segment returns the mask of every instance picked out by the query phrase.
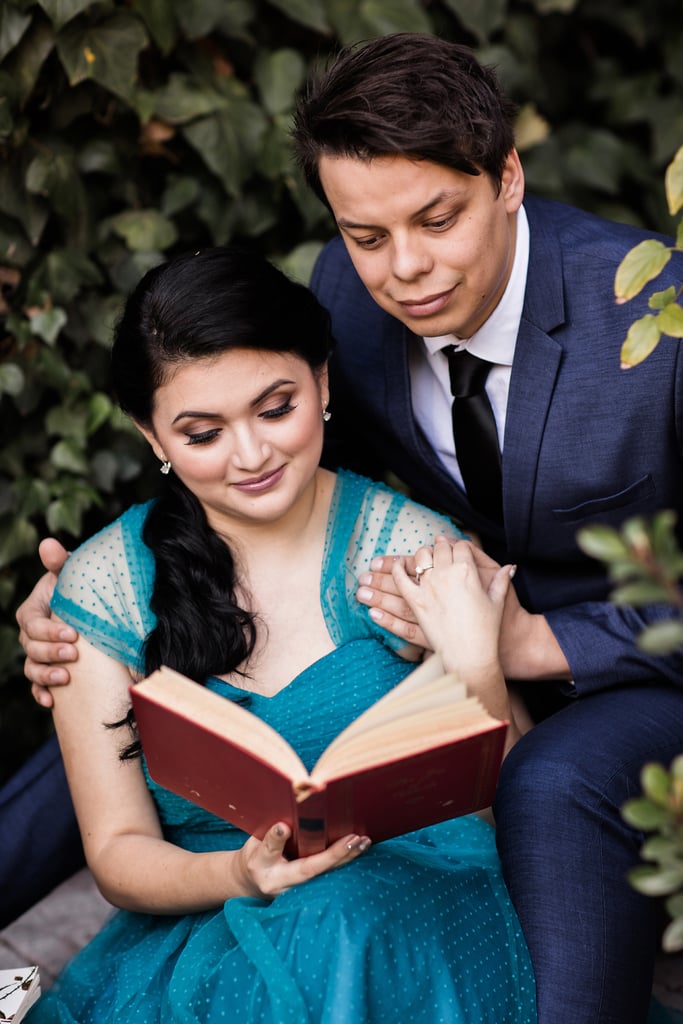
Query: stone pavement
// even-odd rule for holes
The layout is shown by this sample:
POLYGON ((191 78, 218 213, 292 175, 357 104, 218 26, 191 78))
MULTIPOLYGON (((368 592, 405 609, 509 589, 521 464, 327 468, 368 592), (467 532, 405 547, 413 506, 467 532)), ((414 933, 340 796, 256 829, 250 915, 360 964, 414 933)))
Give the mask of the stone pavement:
MULTIPOLYGON (((14 968, 37 963, 41 973, 41 987, 46 990, 64 963, 97 932, 112 912, 112 908, 99 893, 88 871, 84 869, 57 888, 27 913, 0 932, 0 968, 14 968)), ((664 1007, 653 1024, 683 1024, 683 954, 673 955, 661 954, 658 960, 653 993, 664 1007)))

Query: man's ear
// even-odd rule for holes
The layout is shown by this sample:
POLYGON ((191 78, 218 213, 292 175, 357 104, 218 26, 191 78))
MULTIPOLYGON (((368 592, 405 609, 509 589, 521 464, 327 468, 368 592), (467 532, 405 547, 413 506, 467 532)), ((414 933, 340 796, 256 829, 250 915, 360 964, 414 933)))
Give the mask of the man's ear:
POLYGON ((166 462, 166 457, 161 446, 157 440, 152 428, 147 427, 135 420, 132 420, 135 426, 149 444, 157 458, 162 462, 166 462))
POLYGON ((514 147, 507 156, 501 178, 501 193, 508 213, 516 213, 523 201, 525 183, 523 170, 518 152, 514 147))

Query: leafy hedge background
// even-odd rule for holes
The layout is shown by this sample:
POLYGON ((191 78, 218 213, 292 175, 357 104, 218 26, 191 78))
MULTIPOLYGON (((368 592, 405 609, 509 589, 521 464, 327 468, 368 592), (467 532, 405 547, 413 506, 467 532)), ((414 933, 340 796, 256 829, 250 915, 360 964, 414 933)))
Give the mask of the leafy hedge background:
POLYGON ((312 66, 346 43, 395 31, 426 31, 472 45, 485 62, 495 64, 506 88, 520 105, 517 134, 530 190, 656 230, 673 231, 661 187, 664 170, 683 139, 683 6, 679 0, 409 0, 135 0, 95 3, 84 0, 4 0, 0 5, 0 727, 0 778, 6 776, 48 732, 51 718, 33 704, 23 673, 14 612, 41 572, 35 549, 41 536, 57 535, 70 547, 155 489, 158 469, 106 394, 110 328, 125 295, 144 270, 179 250, 233 240, 256 248, 305 281, 317 251, 334 230, 326 210, 305 190, 290 161, 288 131, 294 98, 312 66))

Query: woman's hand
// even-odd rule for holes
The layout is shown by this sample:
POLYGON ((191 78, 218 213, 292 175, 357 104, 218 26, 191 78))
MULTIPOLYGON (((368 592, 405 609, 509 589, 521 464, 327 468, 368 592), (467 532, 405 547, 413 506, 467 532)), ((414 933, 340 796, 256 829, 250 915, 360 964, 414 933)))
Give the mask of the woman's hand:
POLYGON ((466 541, 450 541, 440 536, 433 548, 422 548, 415 554, 410 573, 402 560, 396 560, 391 571, 397 591, 410 609, 425 637, 429 648, 440 653, 446 669, 461 671, 471 678, 472 674, 502 673, 499 658, 499 643, 506 600, 514 570, 511 566, 498 567, 488 580, 481 578, 472 546, 466 541))
POLYGON ((263 899, 272 899, 294 886, 341 866, 355 859, 368 849, 371 844, 369 837, 352 834, 340 839, 322 852, 293 860, 285 859, 284 850, 291 831, 285 823, 276 823, 260 841, 252 836, 235 856, 235 883, 244 894, 263 899))

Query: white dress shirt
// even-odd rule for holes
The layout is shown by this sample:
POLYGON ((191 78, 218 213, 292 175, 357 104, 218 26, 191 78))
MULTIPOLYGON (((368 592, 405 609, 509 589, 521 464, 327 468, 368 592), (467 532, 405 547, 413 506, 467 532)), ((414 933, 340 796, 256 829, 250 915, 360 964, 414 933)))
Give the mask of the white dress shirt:
POLYGON ((450 336, 421 339, 421 343, 411 347, 409 364, 413 411, 418 424, 452 477, 462 486, 462 478, 455 454, 451 415, 452 400, 447 356, 440 350, 449 345, 468 350, 493 364, 486 381, 486 391, 495 416, 500 446, 502 451, 511 370, 524 300, 529 252, 529 228, 524 208, 518 210, 515 253, 510 277, 500 302, 485 323, 470 339, 464 340, 450 336))

